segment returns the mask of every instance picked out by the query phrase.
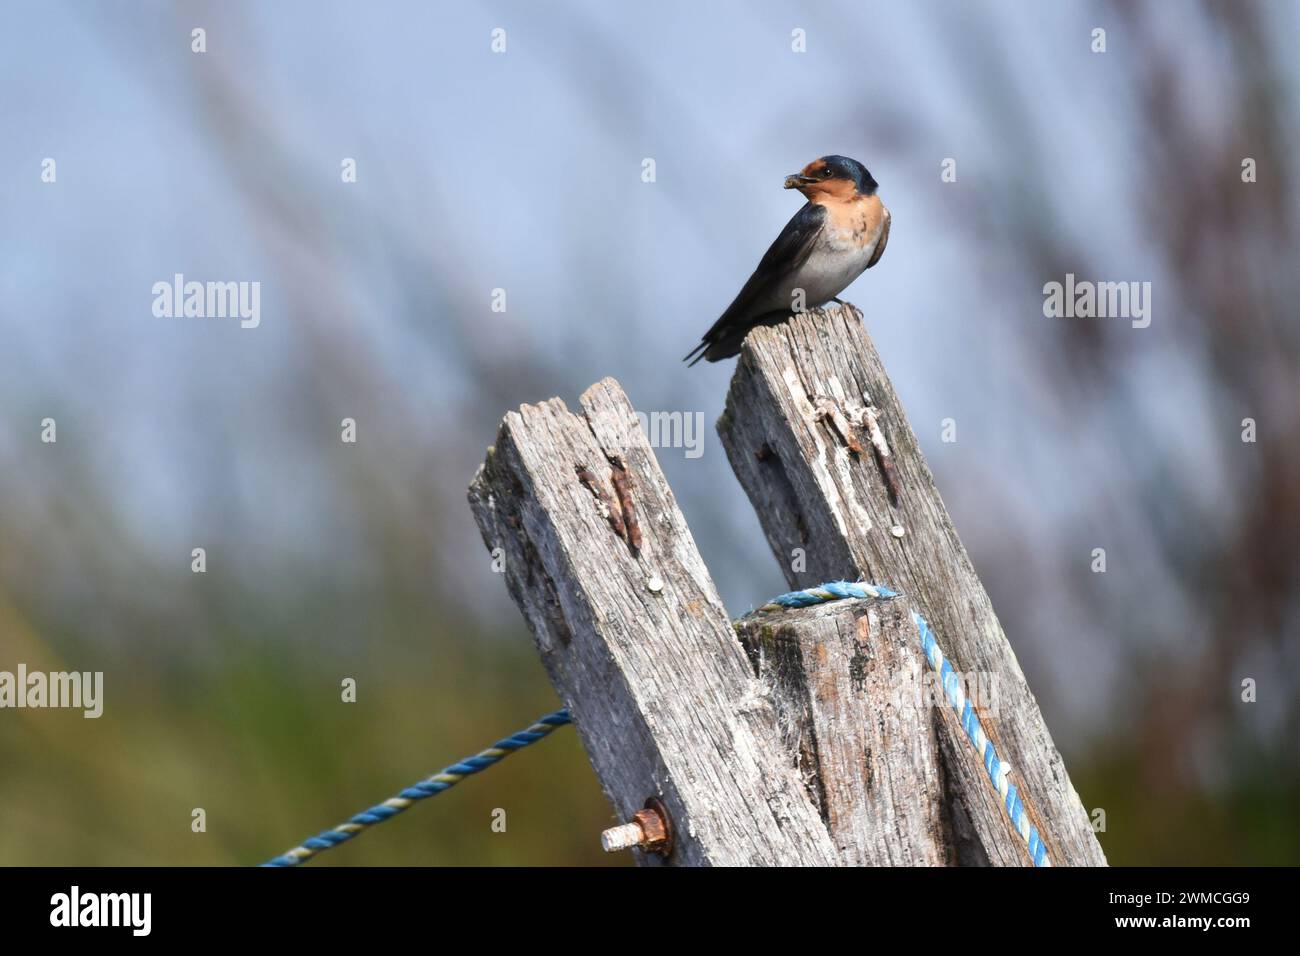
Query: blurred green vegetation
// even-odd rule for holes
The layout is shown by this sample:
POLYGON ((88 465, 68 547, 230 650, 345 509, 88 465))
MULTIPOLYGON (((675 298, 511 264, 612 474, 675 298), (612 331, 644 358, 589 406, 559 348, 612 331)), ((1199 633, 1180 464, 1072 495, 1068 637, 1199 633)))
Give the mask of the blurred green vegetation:
MULTIPOLYGON (((217 660, 181 661, 110 655, 76 636, 48 637, 36 634, 10 602, 0 604, 6 670, 18 659, 34 670, 104 669, 104 716, 86 720, 78 710, 9 710, 0 721, 0 865, 242 865, 261 862, 532 721, 558 705, 527 640, 504 646, 466 631, 454 637, 413 619, 410 632, 373 635, 367 655, 343 673, 305 643, 288 646, 258 638, 255 628, 227 635, 217 660), (358 679, 357 703, 342 703, 340 681, 345 675, 358 679), (191 810, 206 810, 207 832, 191 832, 191 810)), ((311 865, 514 865, 627 863, 600 852, 598 834, 613 818, 571 726, 320 858, 311 865), (494 808, 506 810, 506 833, 494 833, 490 825, 494 808)))
POLYGON ((1141 751, 1125 739, 1111 739, 1105 751, 1098 747, 1092 760, 1067 761, 1072 781, 1088 808, 1105 808, 1106 831, 1098 835, 1111 866, 1229 866, 1260 865, 1293 866, 1300 855, 1300 828, 1295 807, 1300 806, 1300 783, 1294 768, 1278 774, 1272 755, 1241 748, 1240 765, 1224 777, 1228 781, 1221 792, 1207 793, 1162 781, 1143 761, 1141 751))
MULTIPOLYGON (((0 722, 0 865, 246 865, 262 861, 554 709, 558 705, 527 640, 484 640, 469 627, 439 630, 440 622, 410 617, 408 630, 395 624, 367 637, 368 651, 346 668, 302 642, 272 641, 252 623, 223 637, 219 655, 189 660, 110 654, 75 635, 39 636, 11 602, 0 603, 6 669, 19 659, 35 670, 104 669, 104 716, 91 720, 66 710, 10 710, 0 722), (358 679, 358 702, 342 703, 339 683, 344 675, 358 679), (207 833, 191 832, 191 811, 200 806, 207 812, 207 833)), ((544 741, 315 860, 311 865, 626 865, 631 859, 601 854, 596 835, 614 820, 572 728, 562 728, 544 741), (507 811, 507 832, 494 834, 490 825, 495 808, 507 811)), ((1228 747, 1238 763, 1224 770, 1224 792, 1206 795, 1143 763, 1140 745, 1120 737, 1067 764, 1086 807, 1105 807, 1107 829, 1100 837, 1112 865, 1292 864, 1300 841, 1295 808, 1300 802, 1296 774, 1279 774, 1275 761, 1241 741, 1228 747)), ((258 609, 244 605, 240 617, 256 623, 258 609)), ((321 594, 322 609, 338 596, 321 594)))

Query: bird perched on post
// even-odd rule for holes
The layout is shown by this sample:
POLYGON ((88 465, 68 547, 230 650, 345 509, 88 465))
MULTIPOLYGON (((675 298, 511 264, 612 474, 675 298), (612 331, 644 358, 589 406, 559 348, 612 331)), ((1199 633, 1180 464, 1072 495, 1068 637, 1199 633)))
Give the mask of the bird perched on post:
POLYGON ((737 297, 685 358, 692 366, 702 358, 712 362, 737 355, 747 333, 754 327, 779 323, 793 311, 814 307, 831 300, 865 270, 875 265, 883 254, 889 234, 890 214, 878 196, 878 185, 864 165, 846 156, 830 155, 814 160, 799 173, 785 177, 784 189, 798 189, 808 200, 783 229, 737 297))

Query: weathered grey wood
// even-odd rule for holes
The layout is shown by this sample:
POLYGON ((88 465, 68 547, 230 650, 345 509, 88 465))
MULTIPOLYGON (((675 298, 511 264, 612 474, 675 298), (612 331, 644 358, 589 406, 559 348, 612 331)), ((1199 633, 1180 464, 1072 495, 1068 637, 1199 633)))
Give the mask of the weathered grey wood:
MULTIPOLYGON (((670 864, 771 865, 832 865, 839 861, 825 828, 781 745, 773 705, 753 674, 680 511, 619 384, 606 378, 581 396, 582 415, 570 413, 558 398, 505 415, 495 446, 469 488, 470 503, 487 546, 502 549, 507 587, 529 623, 550 678, 570 710, 595 770, 622 821, 653 795, 666 803, 677 837, 670 864)), ((645 863, 661 858, 638 854, 645 863)))
POLYGON ((844 862, 851 865, 946 865, 956 862, 956 837, 951 833, 934 715, 926 704, 928 673, 904 599, 885 600, 846 600, 803 609, 753 613, 737 622, 736 628, 760 679, 771 688, 787 750, 797 755, 799 767, 844 862))
MULTIPOLYGON (((809 311, 777 326, 758 328, 747 337, 717 430, 734 469, 758 513, 768 540, 792 588, 808 587, 830 580, 864 578, 901 590, 928 619, 956 670, 985 674, 999 692, 999 713, 985 717, 985 730, 1003 758, 1010 761, 1029 814, 1056 865, 1105 865, 1104 855, 989 600, 961 544, 885 370, 855 308, 847 305, 809 311), (894 488, 868 433, 873 419, 889 449, 894 488)), ((953 825, 979 844, 963 851, 968 859, 982 851, 993 864, 1030 863, 986 780, 979 780, 971 749, 952 714, 938 725, 955 804, 953 825)))

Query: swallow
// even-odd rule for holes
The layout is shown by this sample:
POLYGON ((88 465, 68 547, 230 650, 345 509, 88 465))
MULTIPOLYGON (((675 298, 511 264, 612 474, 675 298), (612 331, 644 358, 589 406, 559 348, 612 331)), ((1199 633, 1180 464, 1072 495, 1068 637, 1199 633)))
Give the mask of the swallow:
POLYGON ((878 195, 878 184, 864 165, 846 156, 830 155, 814 160, 799 173, 785 177, 784 188, 799 190, 808 201, 786 225, 735 298, 692 351, 682 359, 692 366, 702 358, 712 362, 736 356, 747 333, 758 325, 778 324, 793 312, 797 289, 803 291, 803 306, 811 308, 832 300, 861 274, 880 260, 888 240, 891 216, 878 195))

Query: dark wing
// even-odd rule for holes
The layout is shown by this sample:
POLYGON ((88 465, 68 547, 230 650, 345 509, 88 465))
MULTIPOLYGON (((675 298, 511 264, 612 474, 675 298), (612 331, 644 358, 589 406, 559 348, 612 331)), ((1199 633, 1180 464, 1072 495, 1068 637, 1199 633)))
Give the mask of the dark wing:
POLYGON ((802 266, 810 255, 827 216, 825 206, 809 202, 805 204, 791 219, 764 255, 756 269, 730 305, 704 336, 700 344, 684 359, 697 361, 704 356, 712 361, 729 356, 723 354, 699 355, 709 347, 737 337, 742 340, 745 332, 754 324, 752 310, 792 273, 802 266))
POLYGON ((887 209, 885 209, 881 233, 875 248, 866 268, 869 269, 875 265, 881 258, 885 249, 889 235, 891 217, 887 209))

